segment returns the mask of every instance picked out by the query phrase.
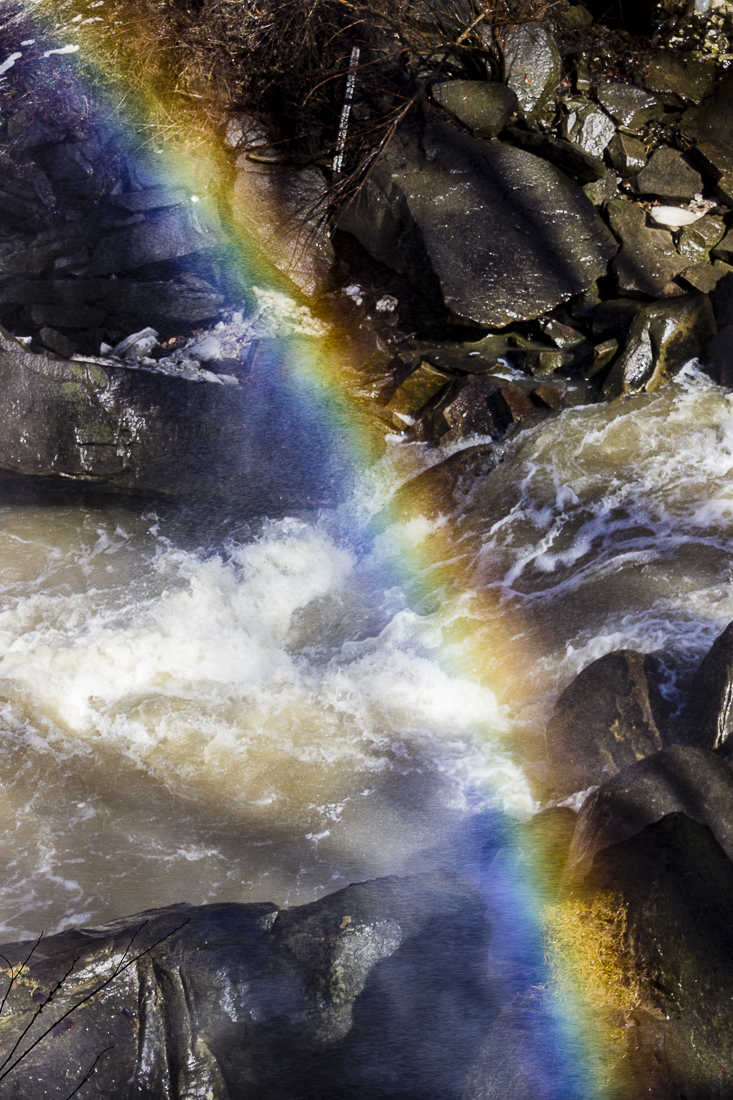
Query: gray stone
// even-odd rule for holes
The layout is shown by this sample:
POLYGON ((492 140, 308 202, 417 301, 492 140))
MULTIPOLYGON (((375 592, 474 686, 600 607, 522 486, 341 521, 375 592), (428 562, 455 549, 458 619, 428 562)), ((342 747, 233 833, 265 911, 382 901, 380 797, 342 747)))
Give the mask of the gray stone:
POLYGON ((118 230, 100 239, 94 249, 91 265, 91 274, 99 276, 126 272, 154 263, 171 260, 213 249, 218 242, 212 226, 206 220, 202 221, 194 207, 168 209, 156 217, 150 217, 141 222, 118 230))
POLYGON ((530 22, 513 26, 503 33, 502 46, 504 66, 504 77, 507 84, 516 94, 520 108, 527 119, 535 118, 549 101, 560 79, 561 67, 560 55, 552 35, 539 23, 530 22))
POLYGON ((374 256, 398 270, 408 271, 423 247, 440 282, 445 302, 458 316, 489 326, 502 327, 514 320, 534 318, 585 289, 606 270, 615 245, 585 194, 553 166, 529 153, 503 143, 478 141, 447 126, 433 127, 424 138, 424 159, 416 149, 406 149, 402 158, 374 169, 368 185, 342 216, 341 227, 354 233, 374 256))
POLYGON ((718 141, 700 141, 690 149, 690 157, 701 169, 713 177, 716 182, 722 176, 733 172, 733 148, 718 141))
POLYGON ((667 230, 647 228, 645 211, 641 206, 623 199, 610 201, 607 207, 611 228, 621 241, 622 247, 612 264, 620 292, 647 297, 656 297, 679 294, 681 290, 671 281, 687 266, 687 261, 676 250, 671 233, 667 230))
POLYGON ((138 315, 154 321, 161 320, 189 322, 202 321, 217 315, 225 299, 216 292, 191 290, 185 284, 140 282, 130 280, 80 279, 19 280, 0 285, 0 303, 42 307, 47 311, 43 316, 59 316, 62 327, 73 327, 71 322, 85 310, 138 315))
POLYGON ((678 245, 679 252, 692 262, 702 262, 707 260, 711 249, 721 241, 725 232, 725 224, 722 219, 708 214, 691 225, 683 228, 680 234, 678 245))
POLYGON ((75 929, 43 939, 29 957, 32 943, 4 945, 2 953, 12 967, 28 959, 3 1008, 0 1049, 4 1058, 33 1013, 76 959, 76 964, 43 1012, 42 1026, 53 1027, 65 1011, 72 1014, 19 1063, 10 1080, 21 1090, 30 1079, 34 1096, 65 1100, 103 1050, 93 1078, 94 1089, 115 1100, 133 1096, 171 1100, 221 1100, 250 1096, 315 1100, 334 1095, 361 1097, 400 1096, 409 1080, 409 1096, 425 1100, 460 1100, 463 1082, 496 1011, 485 977, 489 932, 484 903, 476 887, 446 870, 407 878, 387 878, 353 885, 310 904, 283 911, 270 904, 177 905, 121 919, 101 927, 75 929))
POLYGON ((93 362, 62 361, 32 353, 0 327, 0 471, 35 478, 49 484, 93 487, 104 491, 239 502, 243 505, 282 508, 283 491, 288 502, 325 496, 330 475, 328 450, 318 437, 312 416, 273 414, 271 370, 251 370, 247 387, 202 384, 139 369, 93 362), (304 452, 315 457, 311 464, 301 462, 304 452), (282 470, 289 470, 286 486, 282 470))
POLYGON ((709 86, 710 72, 699 68, 691 74, 688 70, 683 59, 671 49, 659 50, 643 67, 642 78, 645 87, 658 96, 664 104, 671 107, 680 106, 686 102, 699 103, 709 86))
POLYGON ((610 142, 608 146, 608 153, 613 167, 623 179, 627 179, 636 175, 647 164, 647 150, 641 141, 629 134, 617 133, 610 142))
POLYGON ((605 112, 592 104, 581 105, 569 105, 568 113, 563 122, 563 134, 572 142, 578 145, 589 155, 600 158, 614 135, 616 126, 605 112))
POLYGON ((664 112, 663 106, 652 94, 636 86, 606 80, 599 83, 597 94, 600 103, 616 121, 623 128, 634 135, 650 122, 661 118, 664 112))
POLYGON ((329 234, 327 220, 329 198, 323 173, 316 166, 293 170, 277 164, 260 163, 252 158, 256 155, 244 152, 238 158, 231 203, 234 220, 253 237, 269 261, 309 297, 323 290, 327 282, 334 256, 329 234))
POLYGON ((516 113, 518 106, 516 94, 505 84, 490 82, 456 80, 433 84, 431 94, 434 101, 449 111, 478 137, 487 138, 496 136, 516 113))
POLYGON ((702 180, 698 172, 688 163, 679 151, 663 147, 653 153, 648 163, 635 178, 634 186, 639 194, 650 194, 662 199, 671 200, 689 200, 702 191, 702 180))
POLYGON ((729 857, 733 858, 733 772, 727 763, 706 749, 677 745, 665 749, 631 766, 603 783, 584 803, 580 811, 568 858, 569 877, 580 878, 587 874, 596 852, 632 836, 669 813, 682 812, 711 829, 729 857))
POLYGON ((546 730, 548 762, 551 788, 562 794, 569 794, 599 783, 637 761, 661 749, 662 744, 651 705, 644 656, 630 650, 621 650, 606 655, 586 667, 560 696, 546 730))
POLYGON ((733 230, 729 230, 715 245, 712 250, 712 254, 717 258, 721 259, 729 263, 733 262, 733 230))
POLYGON ((613 199, 619 197, 619 192, 617 178, 613 172, 607 172, 603 177, 595 181, 587 183, 583 186, 583 190, 594 206, 603 207, 613 199))
POLYGON ((705 294, 710 294, 722 278, 733 271, 732 267, 720 260, 715 260, 712 264, 706 261, 697 263, 685 268, 680 277, 685 282, 691 287, 705 294))
POLYGON ((553 135, 530 130, 523 130, 516 127, 509 127, 506 132, 506 136, 514 145, 527 150, 553 163, 565 173, 582 182, 604 181, 607 175, 605 165, 600 157, 591 155, 578 145, 553 135))
POLYGON ((703 358, 708 340, 716 333, 716 323, 710 299, 706 294, 693 294, 682 298, 652 303, 639 311, 632 322, 623 352, 612 369, 604 386, 603 395, 606 399, 642 391, 651 392, 666 383, 687 363, 696 358, 703 358))

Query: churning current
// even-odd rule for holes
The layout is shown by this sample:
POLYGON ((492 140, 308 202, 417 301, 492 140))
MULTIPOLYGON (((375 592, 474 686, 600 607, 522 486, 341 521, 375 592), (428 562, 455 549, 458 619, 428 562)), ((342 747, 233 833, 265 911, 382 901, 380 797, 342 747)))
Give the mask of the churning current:
POLYGON ((463 865, 474 818, 493 806, 522 818, 537 809, 531 781, 542 770, 541 731, 556 694, 587 662, 622 645, 661 653, 668 671, 667 692, 733 615, 730 539, 733 528, 733 402, 692 367, 660 394, 564 412, 517 436, 500 466, 474 487, 454 517, 380 525, 374 520, 401 480, 445 456, 394 442, 351 500, 315 514, 245 523, 241 515, 215 524, 170 508, 3 498, 0 531, 0 850, 3 935, 48 932, 175 902, 270 900, 293 905, 365 877, 463 865), (494 687, 471 669, 483 649, 489 670, 510 652, 512 673, 494 687), (456 621, 471 621, 470 660, 465 635, 454 632, 456 621))

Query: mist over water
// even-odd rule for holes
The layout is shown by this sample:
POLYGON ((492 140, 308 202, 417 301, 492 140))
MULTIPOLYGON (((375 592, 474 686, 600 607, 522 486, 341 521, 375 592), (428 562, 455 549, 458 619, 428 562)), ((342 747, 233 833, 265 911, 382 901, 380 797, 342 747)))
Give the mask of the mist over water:
POLYGON ((492 807, 524 819, 537 807, 531 788, 539 732, 556 693, 589 661, 621 645, 669 653, 670 686, 732 616, 730 541, 733 518, 733 405, 722 391, 694 373, 657 395, 566 412, 515 438, 504 464, 478 485, 453 524, 474 592, 444 579, 427 603, 416 594, 431 578, 427 561, 446 525, 417 519, 376 533, 370 521, 403 477, 442 455, 395 443, 349 502, 315 514, 282 519, 206 518, 165 508, 4 500, 0 528, 0 855, 6 868, 1 890, 4 933, 7 937, 104 919, 178 901, 259 900, 296 904, 365 877, 445 866, 470 870, 476 822, 492 807), (485 642, 488 664, 510 642, 522 655, 509 692, 495 693, 464 663, 452 627, 487 591, 497 599, 476 618, 475 630, 485 642))

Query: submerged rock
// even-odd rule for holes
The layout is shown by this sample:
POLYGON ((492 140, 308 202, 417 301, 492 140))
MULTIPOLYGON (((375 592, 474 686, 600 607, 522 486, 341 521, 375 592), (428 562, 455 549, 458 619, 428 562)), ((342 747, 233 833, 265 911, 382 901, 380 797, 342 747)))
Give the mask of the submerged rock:
POLYGON ((596 852, 629 838, 669 813, 682 812, 711 829, 729 857, 733 857, 733 771, 720 757, 704 749, 678 745, 667 748, 632 765, 606 781, 586 799, 580 811, 568 858, 568 876, 577 881, 587 875, 596 852))
MULTIPOLYGON (((34 1095, 64 1100, 100 1054, 93 1080, 97 1090, 119 1100, 133 1096, 221 1100, 250 1096, 312 1100, 341 1096, 372 1098, 407 1095, 416 1100, 459 1100, 464 1079, 495 1012, 485 982, 489 930, 480 893, 471 884, 446 870, 402 879, 388 878, 353 885, 309 905, 281 911, 269 904, 178 905, 125 918, 99 928, 77 929, 44 939, 29 957, 0 1017, 0 1047, 5 1056, 23 1027, 75 958, 76 965, 30 1035, 30 1039, 78 1005, 19 1065, 10 1082, 34 1080, 34 1095), (98 995, 93 992, 118 969, 118 974, 98 995)), ((12 966, 27 958, 31 943, 5 945, 3 956, 12 966)))
POLYGON ((583 192, 553 166, 527 152, 497 141, 483 142, 443 125, 428 130, 423 140, 423 154, 410 143, 384 167, 377 166, 364 189, 341 216, 340 227, 353 233, 372 254, 397 270, 410 271, 421 250, 426 250, 447 304, 459 317, 499 328, 514 320, 533 318, 586 288, 603 273, 614 250, 613 240, 583 192))
POLYGON ((622 650, 606 655, 587 666, 561 694, 546 730, 548 761, 552 788, 563 795, 586 789, 660 749, 662 742, 653 711, 643 655, 630 650, 622 650))

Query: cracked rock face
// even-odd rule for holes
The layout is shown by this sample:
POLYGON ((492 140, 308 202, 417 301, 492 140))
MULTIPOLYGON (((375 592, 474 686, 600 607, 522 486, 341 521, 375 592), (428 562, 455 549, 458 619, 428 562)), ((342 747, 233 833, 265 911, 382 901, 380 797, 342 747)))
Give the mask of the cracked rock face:
MULTIPOLYGON (((28 960, 0 1017, 0 1048, 4 1054, 75 958, 76 965, 29 1034, 33 1038, 51 1024, 53 1031, 0 1087, 0 1096, 21 1097, 25 1080, 35 1080, 33 1096, 65 1100, 102 1050, 93 1081, 101 1093, 115 1100, 231 1100, 248 1097, 312 1100, 338 1095, 371 1098, 400 1094, 407 1079, 414 1100, 459 1100, 464 1079, 496 1010, 484 982, 489 931, 482 897, 472 884, 449 872, 440 871, 408 878, 387 878, 353 885, 309 905, 281 911, 273 904, 178 905, 125 918, 99 928, 74 930, 44 939, 28 960), (91 993, 89 1000, 64 1020, 61 1015, 91 993)), ((31 944, 5 945, 4 955, 13 966, 27 958, 31 944)))
POLYGON ((503 326, 515 320, 533 319, 584 289, 605 272, 617 246, 582 190, 550 163, 526 151, 500 142, 482 142, 447 127, 435 126, 428 131, 422 141, 422 154, 414 148, 381 169, 378 181, 383 207, 384 239, 373 241, 380 214, 373 190, 352 205, 345 228, 354 233, 381 258, 398 268, 400 248, 406 255, 418 229, 447 305, 459 317, 490 326, 503 326))

